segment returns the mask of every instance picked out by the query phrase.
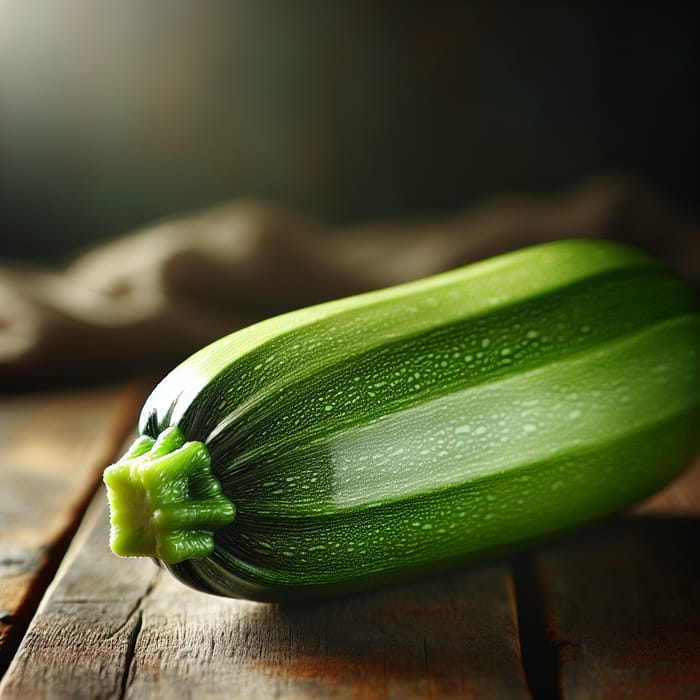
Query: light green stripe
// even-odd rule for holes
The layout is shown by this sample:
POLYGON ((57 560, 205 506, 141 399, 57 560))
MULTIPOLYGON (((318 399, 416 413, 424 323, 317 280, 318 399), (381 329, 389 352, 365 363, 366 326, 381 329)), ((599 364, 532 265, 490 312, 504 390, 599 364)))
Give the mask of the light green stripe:
MULTIPOLYGON (((553 363, 496 382, 479 385, 376 420, 367 425, 345 429, 326 439, 328 452, 319 469, 332 471, 332 479, 323 479, 327 503, 339 509, 357 505, 395 499, 480 478, 569 451, 600 445, 672 416, 700 402, 700 364, 697 345, 700 338, 700 323, 695 316, 671 320, 622 340, 612 342, 572 359, 553 363), (659 346, 669 343, 669 351, 663 364, 658 364, 659 346)), ((305 453, 292 450, 283 458, 291 471, 297 470, 299 480, 304 483, 305 453)), ((284 498, 288 507, 294 505, 284 498)))

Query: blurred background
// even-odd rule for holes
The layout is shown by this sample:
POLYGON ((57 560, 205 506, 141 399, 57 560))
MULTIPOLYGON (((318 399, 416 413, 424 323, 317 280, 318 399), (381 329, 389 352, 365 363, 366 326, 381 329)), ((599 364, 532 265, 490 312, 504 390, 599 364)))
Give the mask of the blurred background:
POLYGON ((629 6, 615 3, 345 2, 247 0, 96 3, 92 0, 55 0, 50 3, 0 0, 0 257, 59 262, 93 244, 163 217, 239 197, 266 197, 331 224, 461 211, 497 193, 551 193, 600 172, 621 171, 641 177, 682 210, 697 211, 698 117, 697 2, 657 2, 629 6))

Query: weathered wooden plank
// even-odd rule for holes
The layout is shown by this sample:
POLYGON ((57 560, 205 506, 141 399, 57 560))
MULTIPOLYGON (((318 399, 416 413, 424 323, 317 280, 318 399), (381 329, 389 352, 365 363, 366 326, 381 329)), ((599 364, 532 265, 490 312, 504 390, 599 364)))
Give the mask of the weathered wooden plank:
POLYGON ((700 556, 698 549, 700 518, 700 459, 673 482, 640 505, 632 515, 603 525, 593 532, 522 557, 515 565, 525 658, 532 686, 544 694, 573 699, 700 697, 700 556))
POLYGON ((559 685, 562 698, 573 700, 603 699, 657 700, 700 697, 700 558, 698 547, 700 540, 700 518, 638 516, 621 519, 590 534, 542 551, 534 560, 533 572, 548 636, 558 667, 559 685))
POLYGON ((148 560, 116 560, 106 545, 104 494, 100 492, 91 506, 52 585, 35 616, 9 669, 0 686, 0 698, 82 698, 89 699, 122 697, 134 643, 141 625, 141 604, 161 572, 148 560), (99 536, 91 536, 98 523, 99 536))
POLYGON ((386 698, 527 697, 522 674, 508 574, 501 566, 491 566, 419 584, 345 599, 295 607, 223 601, 185 589, 167 576, 157 585, 144 608, 143 626, 136 645, 136 660, 128 685, 128 698, 157 698, 178 692, 196 677, 192 698, 200 692, 211 698, 329 697, 386 698))
POLYGON ((280 606, 217 598, 190 590, 145 560, 120 560, 108 553, 106 517, 102 516, 41 607, 5 680, 3 700, 23 697, 30 688, 33 697, 148 698, 270 698, 359 697, 528 698, 521 668, 510 579, 506 567, 494 565, 407 586, 344 599, 300 606, 280 606))
POLYGON ((145 392, 143 385, 94 389, 70 393, 35 394, 5 397, 0 402, 0 529, 0 674, 4 671, 44 591, 56 569, 89 499, 97 486, 102 468, 111 460, 129 430, 133 428, 137 407, 145 392))

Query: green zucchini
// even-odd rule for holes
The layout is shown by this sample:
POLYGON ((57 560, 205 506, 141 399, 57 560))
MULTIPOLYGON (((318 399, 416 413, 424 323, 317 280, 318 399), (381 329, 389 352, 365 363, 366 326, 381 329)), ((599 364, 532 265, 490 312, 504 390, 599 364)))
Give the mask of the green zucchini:
POLYGON ((240 330, 202 349, 173 370, 154 390, 140 414, 140 437, 123 458, 105 471, 112 518, 111 547, 116 554, 153 556, 183 582, 209 593, 260 600, 295 600, 338 594, 443 570, 506 553, 621 510, 653 492, 688 465, 700 448, 700 313, 694 292, 660 263, 635 249, 605 241, 567 240, 523 249, 429 278, 288 313, 240 330))

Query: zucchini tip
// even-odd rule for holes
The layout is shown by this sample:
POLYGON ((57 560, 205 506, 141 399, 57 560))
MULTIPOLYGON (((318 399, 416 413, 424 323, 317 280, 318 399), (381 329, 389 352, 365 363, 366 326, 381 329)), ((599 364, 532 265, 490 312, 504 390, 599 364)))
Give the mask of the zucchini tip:
POLYGON ((155 558, 167 564, 176 564, 185 560, 206 557, 214 551, 214 533, 220 527, 234 521, 236 508, 223 493, 220 484, 212 472, 210 455, 205 445, 198 441, 187 441, 181 430, 175 426, 166 430, 155 440, 147 436, 138 438, 119 461, 107 468, 104 475, 109 504, 111 525, 110 544, 112 551, 119 556, 141 556, 155 558))

